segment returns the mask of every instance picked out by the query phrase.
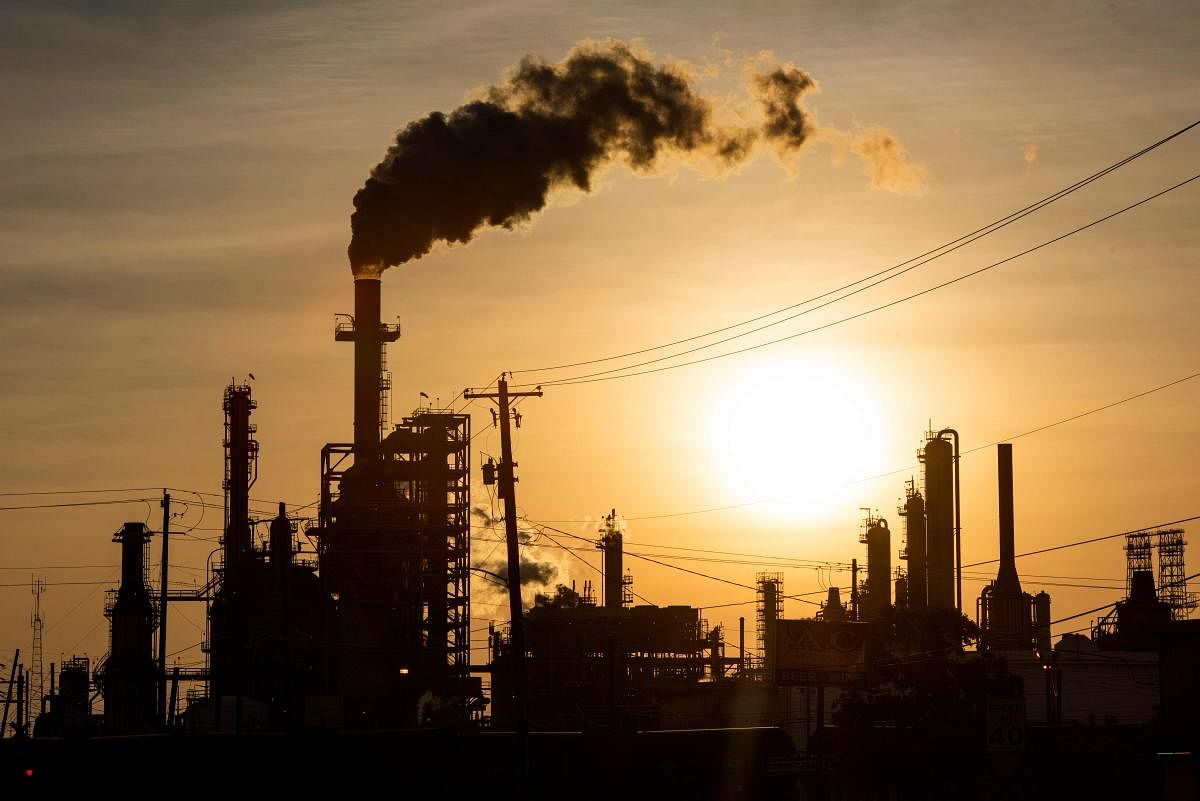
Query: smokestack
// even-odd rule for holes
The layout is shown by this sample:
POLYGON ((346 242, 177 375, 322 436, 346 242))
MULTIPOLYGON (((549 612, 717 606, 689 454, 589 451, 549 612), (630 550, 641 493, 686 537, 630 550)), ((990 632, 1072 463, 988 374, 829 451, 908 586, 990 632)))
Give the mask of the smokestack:
POLYGON ((380 337, 381 282, 379 276, 355 276, 354 414, 354 439, 356 459, 368 461, 376 459, 381 435, 380 398, 382 359, 382 343, 380 337))
POLYGON ((1015 548, 1012 447, 1008 442, 997 445, 999 524, 999 568, 995 585, 995 591, 998 596, 1017 596, 1022 592, 1015 562, 1015 548))
POLYGON ((396 341, 400 335, 399 326, 381 324, 381 268, 367 268, 355 271, 354 282, 355 291, 353 325, 339 324, 335 329, 335 340, 354 342, 354 451, 357 464, 365 464, 378 459, 383 423, 383 414, 387 385, 383 379, 385 343, 396 341))

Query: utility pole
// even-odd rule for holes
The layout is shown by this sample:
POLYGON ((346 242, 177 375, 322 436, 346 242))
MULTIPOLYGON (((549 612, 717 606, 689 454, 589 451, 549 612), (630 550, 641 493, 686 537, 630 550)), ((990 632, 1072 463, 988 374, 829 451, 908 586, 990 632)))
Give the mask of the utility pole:
POLYGON ((168 605, 168 574, 170 504, 171 498, 164 488, 160 505, 163 510, 161 535, 162 539, 160 577, 160 591, 158 649, 159 680, 158 685, 158 706, 161 724, 166 725, 168 717, 167 712, 167 687, 166 656, 168 605))
POLYGON ((497 391, 492 393, 464 391, 464 399, 495 399, 499 406, 499 421, 501 432, 501 462, 498 466, 497 479, 499 494, 505 505, 505 518, 510 616, 510 647, 513 690, 514 720, 522 762, 521 768, 522 794, 528 794, 528 696, 520 570, 519 544, 515 492, 515 463, 512 456, 510 421, 511 416, 510 399, 524 397, 540 397, 544 394, 538 386, 534 391, 509 393, 506 374, 501 374, 497 384, 497 391))

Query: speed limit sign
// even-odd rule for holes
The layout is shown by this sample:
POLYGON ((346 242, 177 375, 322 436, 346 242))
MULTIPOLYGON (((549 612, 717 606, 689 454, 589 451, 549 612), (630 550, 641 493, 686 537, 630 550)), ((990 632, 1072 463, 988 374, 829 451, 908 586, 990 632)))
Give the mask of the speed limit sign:
POLYGON ((988 701, 986 723, 986 750, 991 751, 1024 751, 1026 738, 1025 715, 1025 707, 1023 699, 992 699, 988 701))

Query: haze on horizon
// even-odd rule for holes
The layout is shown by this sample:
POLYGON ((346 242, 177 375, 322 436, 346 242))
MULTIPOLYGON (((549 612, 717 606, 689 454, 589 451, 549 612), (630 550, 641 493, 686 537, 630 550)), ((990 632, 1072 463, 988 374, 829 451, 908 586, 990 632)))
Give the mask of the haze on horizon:
MULTIPOLYGON (((920 192, 883 191, 835 142, 812 142, 783 171, 768 152, 719 179, 678 165, 647 178, 618 165, 600 172, 591 192, 560 191, 530 225, 481 231, 468 246, 445 246, 383 275, 384 318, 400 317, 405 335, 390 349, 395 417, 418 405, 420 391, 444 402, 506 370, 578 361, 666 342, 756 316, 900 262, 1043 197, 1195 120, 1200 13, 1189 3, 1122 6, 1012 4, 1004 10, 932 3, 739 7, 521 3, 447 8, 350 4, 175 5, 148 13, 138 4, 13 3, 0 7, 0 81, 5 99, 0 204, 5 263, 0 275, 2 492, 171 486, 219 493, 222 467, 220 395, 227 381, 253 372, 262 465, 252 496, 302 506, 316 498, 319 447, 351 436, 351 354, 331 339, 333 314, 352 310, 346 255, 352 198, 402 126, 435 110, 450 111, 529 52, 557 62, 581 39, 635 40, 658 60, 687 60, 706 96, 736 94, 743 64, 765 49, 813 74, 822 90, 805 101, 820 123, 842 132, 884 126, 925 172, 920 192)), ((560 387, 527 404, 516 444, 520 503, 528 517, 584 534, 613 506, 628 520, 630 548, 671 545, 841 562, 863 555, 856 534, 864 506, 892 519, 908 473, 848 484, 913 465, 926 427, 955 426, 967 449, 1003 439, 1199 371, 1197 188, 1194 184, 1083 234, 981 276, 845 325, 731 358, 628 380, 560 387), (744 505, 777 494, 785 503, 744 505)), ((1193 516, 1197 510, 1200 382, 1192 382, 1015 442, 1017 551, 1193 516)), ((100 581, 115 578, 114 532, 125 519, 158 519, 155 503, 3 512, 0 644, 28 646, 29 573, 48 576, 46 659, 106 650, 100 581)), ((909 275, 777 329, 781 335, 863 310, 1013 254, 1194 174, 1200 136, 1194 132, 1044 211, 909 275)), ((996 556, 995 461, 983 451, 963 459, 964 562, 996 556)), ((706 606, 752 600, 752 593, 634 560, 635 590, 654 602, 706 606)), ((1024 573, 1124 582, 1119 541, 1020 561, 1024 573)), ((179 579, 202 576, 222 512, 175 492, 195 540, 178 540, 179 579)), ((1056 618, 1118 599, 1120 591, 1050 585, 1056 618)), ((201 637, 197 612, 172 609, 171 651, 187 649, 201 637)), ((789 568, 787 593, 818 591, 849 576, 789 568)), ((690 568, 751 585, 756 565, 680 562, 690 568)), ((544 548, 565 583, 597 577, 576 560, 544 548)), ((499 450, 485 406, 472 406, 479 453, 499 450)), ((478 624, 507 615, 481 588, 473 605, 478 624)), ((751 604, 706 613, 734 629, 751 604)), ((982 584, 965 581, 967 610, 982 584)), ((788 615, 810 614, 810 606, 789 602, 788 615)))

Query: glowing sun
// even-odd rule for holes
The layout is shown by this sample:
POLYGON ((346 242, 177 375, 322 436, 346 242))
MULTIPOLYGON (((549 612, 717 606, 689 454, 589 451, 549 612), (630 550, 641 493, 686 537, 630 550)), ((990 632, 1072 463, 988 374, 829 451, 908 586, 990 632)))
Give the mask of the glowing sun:
POLYGON ((755 508, 770 515, 797 518, 820 518, 844 504, 853 504, 856 489, 854 483, 878 470, 878 439, 881 428, 877 406, 868 384, 848 368, 818 357, 794 357, 754 367, 734 376, 717 398, 713 407, 710 438, 717 471, 738 502, 765 501, 755 508))

